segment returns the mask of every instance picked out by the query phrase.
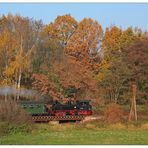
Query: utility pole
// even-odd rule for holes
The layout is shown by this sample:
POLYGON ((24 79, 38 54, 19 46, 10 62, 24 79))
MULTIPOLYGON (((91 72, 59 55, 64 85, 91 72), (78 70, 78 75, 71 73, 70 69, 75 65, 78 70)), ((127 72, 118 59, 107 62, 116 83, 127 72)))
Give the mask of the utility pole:
POLYGON ((132 119, 136 121, 137 121, 137 116, 136 103, 136 97, 137 87, 134 83, 132 86, 132 94, 131 103, 131 107, 129 115, 129 121, 133 120, 132 119))

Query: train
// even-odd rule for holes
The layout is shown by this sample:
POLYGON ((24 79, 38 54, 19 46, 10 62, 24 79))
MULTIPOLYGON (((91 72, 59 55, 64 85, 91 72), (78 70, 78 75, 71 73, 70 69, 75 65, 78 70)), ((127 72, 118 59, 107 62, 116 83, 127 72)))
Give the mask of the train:
POLYGON ((65 102, 67 103, 62 103, 56 100, 56 101, 49 102, 35 101, 23 101, 19 102, 19 103, 23 109, 27 111, 32 117, 34 121, 40 121, 45 120, 43 121, 56 120, 80 120, 87 116, 93 115, 92 114, 92 107, 90 103, 90 100, 85 100, 69 101, 65 102))

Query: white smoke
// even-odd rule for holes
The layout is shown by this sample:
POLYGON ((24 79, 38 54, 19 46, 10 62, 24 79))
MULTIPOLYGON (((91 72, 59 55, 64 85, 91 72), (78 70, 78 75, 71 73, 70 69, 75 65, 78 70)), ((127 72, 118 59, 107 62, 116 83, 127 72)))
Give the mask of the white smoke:
POLYGON ((15 96, 19 94, 20 97, 31 98, 37 98, 41 95, 37 92, 39 91, 27 89, 21 88, 22 89, 17 89, 13 87, 9 86, 4 86, 6 87, 0 87, 0 95, 3 96, 7 95, 11 96, 15 96))

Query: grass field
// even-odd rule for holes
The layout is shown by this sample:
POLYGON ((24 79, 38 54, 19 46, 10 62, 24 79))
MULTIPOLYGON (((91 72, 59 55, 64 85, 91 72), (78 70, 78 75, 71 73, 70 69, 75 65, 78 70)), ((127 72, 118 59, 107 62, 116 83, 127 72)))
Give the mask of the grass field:
MULTIPOLYGON (((104 122, 96 120, 83 123, 77 123, 53 124, 34 124, 30 126, 28 131, 28 124, 27 127, 27 131, 25 126, 18 126, 10 124, 11 125, 0 122, 0 144, 26 144, 49 144, 56 145, 60 144, 60 145, 64 144, 68 145, 69 144, 73 145, 76 144, 80 145, 83 144, 124 144, 148 144, 148 120, 147 115, 148 111, 146 106, 139 106, 137 107, 138 117, 138 121, 136 124, 135 122, 131 123, 126 122, 114 124, 107 124, 104 122)), ((124 106, 124 110, 128 112, 129 111, 129 107, 128 106, 124 106)), ((102 108, 99 108, 101 113, 102 108)))
POLYGON ((62 144, 112 144, 148 144, 148 129, 135 127, 131 125, 127 128, 126 126, 118 124, 113 126, 114 125, 107 127, 109 128, 101 128, 96 126, 96 124, 89 123, 87 124, 62 124, 58 125, 42 124, 36 124, 34 129, 29 133, 20 133, 22 132, 15 133, 0 137, 0 144, 62 144))

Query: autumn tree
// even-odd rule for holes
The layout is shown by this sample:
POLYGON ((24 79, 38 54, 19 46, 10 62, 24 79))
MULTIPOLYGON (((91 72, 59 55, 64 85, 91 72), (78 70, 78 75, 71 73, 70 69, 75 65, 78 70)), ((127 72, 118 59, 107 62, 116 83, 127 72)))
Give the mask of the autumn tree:
POLYGON ((16 45, 15 42, 16 41, 12 38, 11 33, 6 30, 2 32, 1 31, 0 42, 0 58, 1 56, 0 60, 1 66, 0 70, 1 68, 0 74, 1 72, 1 84, 5 85, 4 84, 8 85, 12 82, 11 81, 8 77, 5 77, 3 72, 4 72, 5 69, 7 69, 13 57, 14 53, 14 49, 16 45))
POLYGON ((34 79, 33 84, 32 84, 34 89, 38 90, 41 94, 42 95, 46 95, 50 96, 53 100, 58 100, 62 97, 62 93, 63 89, 62 90, 62 85, 59 80, 58 75, 55 75, 57 74, 51 72, 50 70, 46 75, 44 74, 33 74, 32 78, 34 79))
MULTIPOLYGON (((144 45, 142 44, 147 44, 142 41, 142 40, 147 37, 140 31, 135 30, 130 27, 125 30, 121 30, 114 27, 114 30, 112 27, 109 31, 107 28, 103 41, 104 59, 101 63, 100 66, 100 70, 97 76, 99 76, 97 78, 99 81, 99 88, 102 89, 102 94, 106 95, 103 97, 108 98, 109 98, 110 102, 112 102, 111 99, 114 94, 114 99, 112 100, 117 100, 113 102, 120 102, 122 99, 124 103, 125 102, 126 102, 129 97, 129 95, 128 91, 130 88, 132 84, 133 80, 137 74, 136 70, 138 69, 134 64, 132 65, 133 61, 137 58, 138 63, 142 63, 141 59, 137 57, 139 56, 140 58, 140 52, 145 58, 146 53, 147 52, 142 50, 144 45), (128 50, 130 46, 131 48, 132 49, 128 50), (140 43, 139 42, 141 41, 141 45, 139 45, 140 43), (118 96, 118 99, 115 97, 116 96, 118 96), (138 50, 139 47, 141 50, 138 50), (130 58, 129 55, 129 51, 130 53, 130 58), (127 53, 124 51, 128 51, 127 53), (104 90, 103 88, 104 85, 104 90)), ((136 82, 139 83, 137 82, 141 79, 137 78, 136 82)), ((140 71, 142 72, 143 67, 140 71)), ((145 77, 144 75, 140 77, 145 77)))
MULTIPOLYGON (((89 90, 94 91, 96 90, 96 84, 95 80, 92 75, 91 71, 89 71, 83 67, 84 66, 78 63, 73 62, 73 60, 72 59, 68 59, 68 57, 67 56, 63 63, 56 65, 54 65, 54 67, 57 73, 59 74, 60 80, 63 86, 63 88, 67 89, 67 88, 72 86, 76 88, 78 94, 80 89, 81 90, 84 86, 87 90, 91 89, 89 90)), ((77 96, 77 99, 83 99, 79 96, 77 96)), ((85 95, 85 97, 86 97, 88 98, 89 97, 85 95)), ((86 93, 86 90, 85 91, 86 93)))
POLYGON ((49 41, 53 40, 54 38, 54 41, 58 41, 55 43, 59 43, 62 47, 65 47, 70 38, 73 34, 75 31, 77 27, 77 21, 70 15, 65 14, 67 15, 59 16, 57 17, 53 23, 51 23, 46 27, 45 28, 43 32, 46 34, 47 34, 49 41))
POLYGON ((139 103, 144 103, 148 101, 148 97, 147 93, 148 87, 148 54, 148 39, 144 39, 144 40, 139 41, 130 46, 125 48, 122 52, 125 54, 126 58, 126 63, 129 68, 132 71, 131 76, 131 80, 130 78, 131 83, 135 83, 137 86, 138 91, 137 95, 137 99, 139 103))
POLYGON ((44 28, 41 34, 41 37, 46 38, 46 43, 44 42, 46 45, 46 47, 49 52, 50 56, 49 58, 51 63, 53 63, 52 65, 54 65, 54 63, 58 63, 63 62, 64 53, 64 49, 67 44, 69 41, 69 40, 74 33, 76 29, 78 24, 76 20, 70 15, 66 14, 67 15, 59 16, 57 17, 53 23, 51 23, 44 28))
POLYGON ((96 21, 93 20, 89 18, 85 18, 79 23, 77 28, 75 32, 71 38, 70 39, 65 49, 65 51, 66 55, 71 56, 77 61, 81 62, 82 65, 86 67, 94 70, 94 68, 97 64, 97 60, 99 60, 98 53, 99 49, 100 51, 100 46, 102 38, 103 33, 101 25, 96 21))
POLYGON ((59 16, 57 17, 54 22, 46 26, 42 32, 42 37, 47 39, 46 44, 46 48, 47 46, 50 51, 50 61, 51 63, 56 62, 61 62, 61 61, 64 56, 64 49, 68 42, 71 37, 75 31, 77 27, 77 22, 71 15, 65 14, 67 15, 59 16))
POLYGON ((128 94, 128 90, 130 87, 129 83, 131 74, 132 72, 132 68, 129 68, 127 65, 126 60, 127 62, 127 57, 125 53, 122 50, 132 45, 136 42, 143 39, 144 38, 143 33, 136 29, 137 30, 135 30, 130 27, 129 27, 125 30, 121 30, 121 29, 115 26, 113 26, 109 29, 108 27, 106 30, 103 40, 102 46, 104 53, 104 58, 100 65, 100 70, 97 77, 100 82, 100 89, 102 89, 102 91, 106 91, 102 94, 105 94, 105 98, 110 98, 110 101, 112 100, 111 98, 115 98, 113 99, 115 103, 119 101, 116 101, 123 98, 127 98, 129 96, 120 97, 124 94, 128 94), (103 88, 103 86, 109 88, 107 89, 103 88), (105 92, 107 91, 109 91, 108 93, 105 92), (126 85, 124 84, 126 81, 126 85), (106 95, 107 94, 108 94, 108 97, 106 95))
POLYGON ((121 52, 117 51, 113 51, 109 54, 112 56, 112 59, 110 63, 109 64, 105 63, 101 66, 98 74, 96 77, 97 83, 98 81, 98 85, 100 92, 100 97, 104 98, 107 103, 124 103, 127 101, 129 93, 129 81, 131 77, 131 69, 127 66, 126 59, 125 55, 121 52))
POLYGON ((34 49, 38 34, 39 31, 41 26, 39 22, 34 21, 27 18, 24 18, 18 15, 14 16, 13 17, 10 13, 8 16, 3 16, 1 19, 1 32, 2 30, 6 30, 6 31, 1 33, 3 33, 2 39, 3 47, 2 49, 6 51, 4 57, 3 57, 7 63, 5 68, 3 71, 3 75, 7 80, 10 79, 11 83, 11 85, 13 85, 18 89, 19 89, 21 85, 22 75, 24 75, 26 76, 30 70, 29 66, 30 64, 31 59, 30 54, 33 50, 34 49), (7 36, 7 39, 8 43, 5 43, 6 38, 7 36))
MULTIPOLYGON (((45 28, 42 35, 47 39, 46 45, 47 45, 49 53, 49 59, 51 64, 52 62, 51 66, 45 68, 49 69, 44 74, 45 77, 50 77, 48 76, 52 73, 50 69, 54 69, 54 73, 58 76, 57 79, 62 85, 61 88, 62 92, 63 93, 59 92, 59 89, 55 89, 57 94, 61 93, 61 98, 65 90, 69 89, 67 88, 69 87, 75 87, 78 91, 83 86, 87 87, 87 90, 92 89, 90 90, 95 90, 95 80, 93 79, 92 72, 86 68, 88 66, 90 67, 89 61, 86 66, 85 64, 85 60, 90 61, 88 60, 94 61, 93 57, 95 57, 99 48, 99 45, 101 41, 102 33, 102 29, 101 27, 97 22, 90 19, 85 19, 77 25, 76 21, 68 15, 58 17, 57 18, 54 22, 46 27, 45 28), (81 40, 82 40, 82 44, 81 48, 83 59, 74 57, 76 56, 72 56, 71 57, 70 52, 67 52, 71 46, 71 44, 78 34, 83 34, 83 36, 80 36, 76 41, 75 39, 76 44, 81 40), (87 53, 88 50, 87 50, 82 46, 85 45, 86 40, 89 45, 87 48, 89 48, 90 53, 87 53), (85 54, 89 56, 89 59, 85 58, 84 56, 85 54), (52 42, 50 45, 50 40, 52 40, 52 42), (87 27, 84 27, 86 23, 87 27), (53 44, 56 43, 56 46, 53 44), (81 27, 83 26, 84 28, 81 27)), ((75 52, 77 52, 78 46, 75 48, 75 52)), ((48 78, 48 83, 49 85, 50 81, 48 78)), ((37 77, 34 78, 37 79, 37 77)), ((36 86, 38 82, 37 81, 36 86)), ((54 86, 56 85, 51 85, 54 86)))
POLYGON ((112 26, 111 28, 106 28, 105 33, 103 39, 102 46, 105 51, 106 53, 106 51, 115 50, 120 50, 120 45, 119 41, 121 37, 122 33, 122 30, 116 26, 112 26))
POLYGON ((55 21, 44 27, 44 28, 40 34, 39 39, 39 41, 36 47, 36 52, 35 56, 33 60, 33 68, 36 72, 40 72, 38 70, 41 68, 45 67, 49 67, 53 65, 49 63, 60 62, 61 62, 62 59, 64 55, 64 50, 63 50, 71 36, 72 36, 77 26, 77 22, 74 18, 69 15, 64 15, 62 16, 58 16, 55 20, 55 21))
MULTIPOLYGON (((79 93, 79 98, 80 96, 80 94, 84 94, 83 97, 84 98, 91 98, 93 93, 97 91, 95 81, 93 77, 95 71, 97 71, 99 66, 100 60, 99 54, 102 37, 103 33, 101 25, 98 22, 88 18, 89 19, 85 18, 79 23, 77 28, 73 35, 71 37, 69 41, 66 46, 64 51, 67 58, 68 60, 69 58, 69 65, 73 65, 73 67, 70 71, 74 70, 71 73, 70 77, 76 82, 75 80, 78 79, 77 81, 77 85, 79 86, 77 93, 79 93), (73 73, 74 75, 74 77, 71 76, 73 73)), ((94 100, 96 97, 95 95, 94 100)))
POLYGON ((110 52, 115 51, 120 51, 124 48, 134 43, 139 40, 140 40, 144 38, 144 34, 137 28, 133 29, 132 27, 128 27, 127 29, 123 30, 115 26, 113 26, 109 28, 106 28, 105 34, 103 38, 102 47, 104 51, 105 56, 105 60, 109 61, 111 59, 110 52))

